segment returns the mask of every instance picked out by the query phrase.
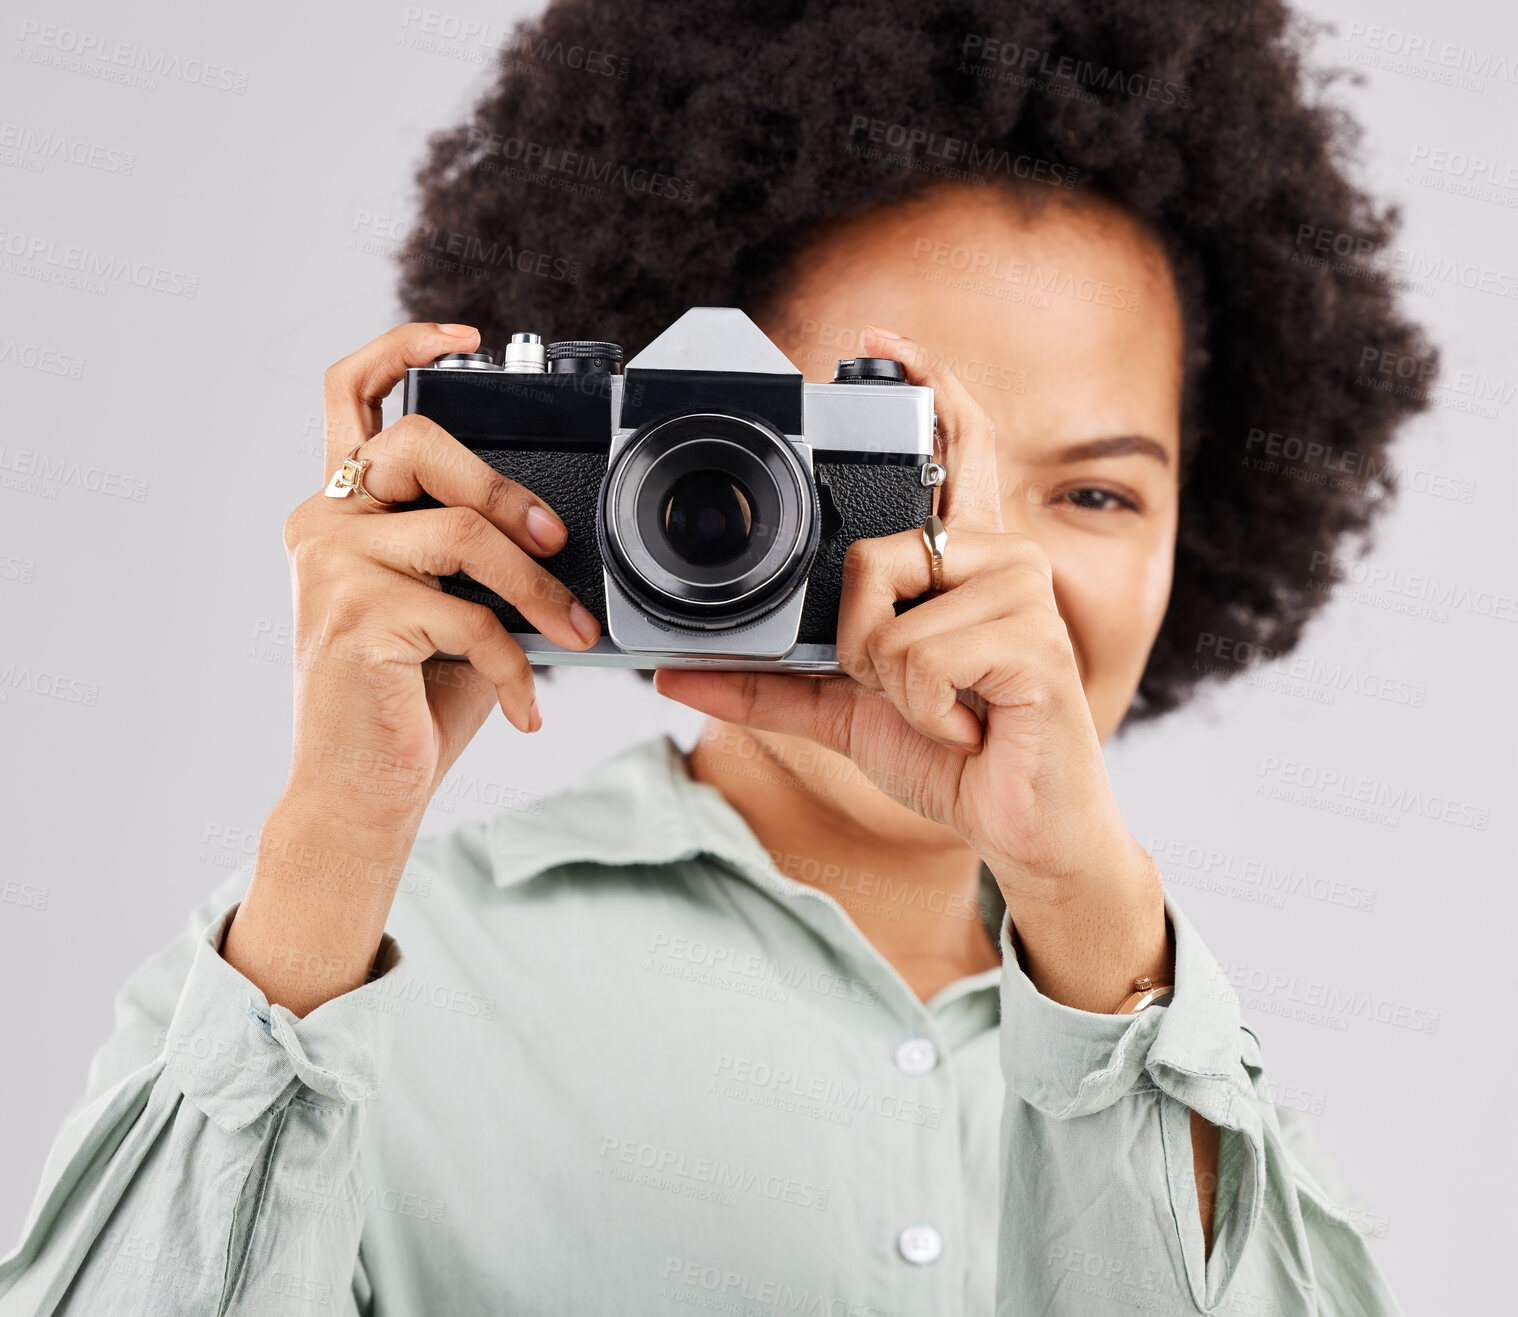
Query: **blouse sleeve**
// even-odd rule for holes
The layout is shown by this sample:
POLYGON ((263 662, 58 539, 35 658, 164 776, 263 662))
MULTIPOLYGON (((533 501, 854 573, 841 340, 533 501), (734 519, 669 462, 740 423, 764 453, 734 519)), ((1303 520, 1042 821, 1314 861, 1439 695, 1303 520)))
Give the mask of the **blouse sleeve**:
POLYGON ((1018 964, 1010 916, 1002 922, 1001 1059, 1007 1087, 1000 1148, 1003 1197, 1000 1225, 997 1313, 1076 1313, 1089 1317, 1145 1312, 1257 1314, 1261 1317, 1400 1317, 1400 1311, 1366 1243, 1376 1219, 1351 1197, 1291 1113, 1278 1113, 1267 1093, 1258 1037, 1241 1021, 1238 998, 1190 923, 1167 895, 1166 908, 1175 937, 1176 981, 1172 999, 1130 1016, 1083 1012, 1042 996, 1018 964), (1221 1130, 1212 1252, 1206 1256, 1195 1183, 1189 1116, 1194 1110, 1221 1130))

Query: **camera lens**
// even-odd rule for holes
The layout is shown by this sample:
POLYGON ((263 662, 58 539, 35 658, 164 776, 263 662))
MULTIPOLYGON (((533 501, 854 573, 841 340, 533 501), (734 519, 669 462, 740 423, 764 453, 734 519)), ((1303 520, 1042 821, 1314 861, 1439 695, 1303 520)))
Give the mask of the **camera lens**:
POLYGON ((646 613, 674 626, 710 630, 741 626, 779 607, 806 578, 820 538, 817 496, 809 469, 793 441, 750 419, 715 413, 683 413, 657 422, 631 437, 611 463, 601 493, 596 529, 604 561, 615 581, 646 613))
POLYGON ((670 547, 686 561, 707 567, 733 561, 748 545, 755 517, 755 499, 742 482, 726 472, 711 470, 685 472, 673 482, 663 501, 661 524, 670 547))

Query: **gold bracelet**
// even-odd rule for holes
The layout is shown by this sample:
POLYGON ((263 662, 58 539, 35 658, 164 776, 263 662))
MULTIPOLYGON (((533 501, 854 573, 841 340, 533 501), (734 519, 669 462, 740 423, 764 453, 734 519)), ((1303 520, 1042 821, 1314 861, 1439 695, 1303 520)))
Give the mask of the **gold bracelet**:
POLYGON ((1119 1014, 1135 1014, 1153 1003, 1160 998, 1174 993, 1174 984, 1158 984, 1148 975, 1133 980, 1133 992, 1122 1003, 1114 1013, 1119 1014))

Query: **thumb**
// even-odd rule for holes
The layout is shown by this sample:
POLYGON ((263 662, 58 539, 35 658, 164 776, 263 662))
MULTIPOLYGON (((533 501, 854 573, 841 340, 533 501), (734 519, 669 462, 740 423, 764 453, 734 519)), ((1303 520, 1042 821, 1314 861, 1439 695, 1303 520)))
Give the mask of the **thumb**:
POLYGON ((760 730, 804 736, 840 753, 848 755, 854 711, 863 688, 847 677, 815 677, 792 674, 694 669, 659 669, 653 681, 658 693, 715 718, 760 730))

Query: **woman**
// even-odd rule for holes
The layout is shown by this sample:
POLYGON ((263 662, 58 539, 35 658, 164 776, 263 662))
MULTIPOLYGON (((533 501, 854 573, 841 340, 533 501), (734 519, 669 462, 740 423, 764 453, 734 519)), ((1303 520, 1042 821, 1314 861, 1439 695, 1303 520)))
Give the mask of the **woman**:
POLYGON ((1346 1191, 1297 1125, 1269 1103, 1260 1049, 1221 973, 1114 806, 1099 746, 1126 718, 1163 713, 1191 694, 1202 634, 1288 650, 1314 609, 1309 560, 1368 524, 1382 493, 1274 478, 1245 464, 1250 430, 1316 434, 1371 460, 1413 403, 1354 383, 1362 352, 1427 354, 1367 267, 1325 268, 1298 245, 1303 226, 1385 244, 1390 225, 1337 171, 1335 121, 1308 103, 1279 5, 1068 10, 1065 5, 561 3, 523 31, 468 125, 434 139, 403 289, 415 317, 328 370, 326 475, 358 447, 370 500, 313 496, 287 522, 299 649, 294 762, 257 854, 126 987, 82 1105, 58 1140, 19 1250, 0 1266, 0 1312, 669 1312, 690 1304, 739 1313, 1396 1313, 1346 1191), (656 689, 709 715, 688 757, 663 738, 618 755, 542 806, 417 842, 426 802, 494 704, 520 733, 540 728, 532 669, 491 613, 435 588, 462 569, 513 603, 554 643, 586 649, 601 628, 552 576, 567 531, 551 508, 417 416, 381 429, 379 404, 407 368, 526 329, 644 344, 689 305, 741 305, 814 381, 844 355, 891 357, 936 394, 944 588, 929 597, 930 563, 918 532, 861 541, 851 550, 837 639, 846 679, 663 670, 656 689), (387 510, 429 493, 443 508, 387 510))

